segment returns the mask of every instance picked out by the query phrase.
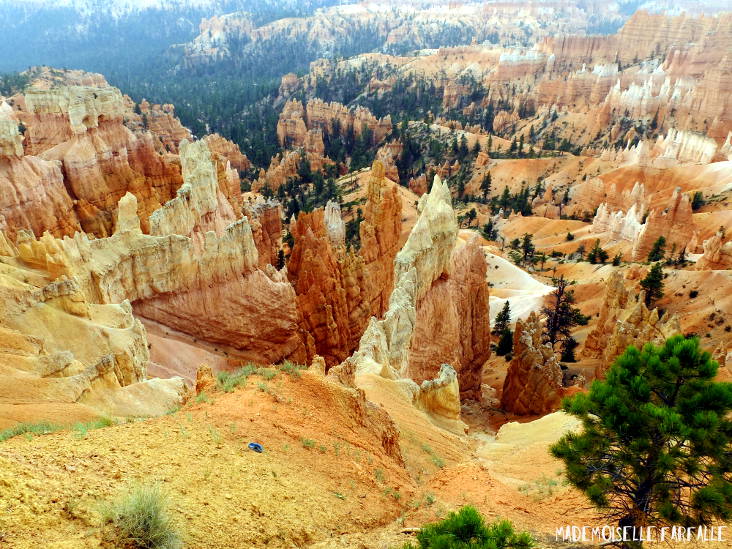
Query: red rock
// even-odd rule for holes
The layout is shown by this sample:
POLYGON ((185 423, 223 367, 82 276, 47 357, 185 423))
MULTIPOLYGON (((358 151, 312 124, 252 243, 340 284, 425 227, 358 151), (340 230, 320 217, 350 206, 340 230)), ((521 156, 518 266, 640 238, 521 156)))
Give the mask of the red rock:
POLYGON ((514 336, 513 356, 505 378, 501 400, 501 406, 507 411, 521 415, 546 414, 554 411, 558 408, 565 391, 562 382, 562 370, 554 352, 549 345, 541 343, 542 327, 540 319, 533 311, 525 321, 517 321, 514 336))

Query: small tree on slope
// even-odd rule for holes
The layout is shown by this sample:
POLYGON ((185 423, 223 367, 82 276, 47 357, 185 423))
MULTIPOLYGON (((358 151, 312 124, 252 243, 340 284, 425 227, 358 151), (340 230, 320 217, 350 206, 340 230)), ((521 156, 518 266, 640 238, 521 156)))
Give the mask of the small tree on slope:
POLYGON ((646 306, 650 307, 659 299, 664 295, 663 289, 664 285, 663 279, 664 277, 662 266, 660 262, 653 265, 644 279, 639 283, 645 292, 645 302, 646 306))
MULTIPOLYGON (((552 454, 565 462, 567 479, 621 527, 636 527, 671 524, 694 526, 709 524, 713 519, 729 519, 732 515, 732 422, 728 416, 732 406, 732 384, 713 381, 719 366, 699 347, 698 340, 677 335, 668 340, 660 347, 648 344, 641 351, 631 346, 615 361, 604 381, 594 381, 589 394, 580 394, 564 401, 563 410, 582 419, 584 432, 567 434, 551 448, 552 454)), ((628 542, 623 547, 638 548, 642 543, 628 542)))
POLYGON ((496 348, 496 354, 499 356, 504 356, 512 352, 513 348, 513 332, 510 327, 511 316, 509 299, 507 300, 502 309, 497 315, 494 323, 493 334, 500 336, 496 348))

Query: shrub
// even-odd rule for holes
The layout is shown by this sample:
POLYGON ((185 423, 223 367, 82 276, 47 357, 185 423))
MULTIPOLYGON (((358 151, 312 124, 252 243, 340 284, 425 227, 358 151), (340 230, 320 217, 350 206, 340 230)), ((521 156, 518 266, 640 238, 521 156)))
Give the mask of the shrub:
POLYGON ((281 371, 286 373, 295 378, 299 378, 301 374, 300 375, 300 370, 307 369, 307 367, 302 365, 296 364, 286 360, 283 364, 277 366, 281 371))
POLYGON ((417 535, 418 546, 407 542, 402 549, 526 549, 534 546, 534 539, 526 532, 517 533, 509 521, 498 521, 487 526, 483 518, 476 509, 470 506, 465 506, 457 512, 450 513, 447 518, 439 522, 425 526, 417 535))
POLYGON ((256 373, 262 377, 266 380, 270 380, 277 376, 277 370, 276 370, 272 368, 258 368, 256 373))
POLYGON ((233 392, 237 387, 246 383, 246 379, 256 371, 256 367, 250 364, 248 364, 234 372, 219 372, 217 375, 217 383, 222 390, 227 393, 233 392))
POLYGON ((107 533, 116 547, 129 547, 137 549, 179 549, 183 547, 181 533, 167 510, 168 505, 167 496, 158 485, 133 487, 128 493, 104 508, 102 513, 104 521, 111 528, 107 533))
POLYGON ((196 403, 206 403, 210 402, 210 400, 206 392, 204 391, 203 391, 197 395, 195 399, 196 403))
POLYGON ((63 429, 61 425, 52 424, 48 422, 42 422, 38 423, 22 423, 1 431, 0 432, 0 442, 3 442, 9 439, 23 434, 40 435, 52 433, 63 429))
POLYGON ((89 430, 93 430, 111 426, 117 424, 113 419, 106 417, 101 417, 97 419, 89 422, 83 423, 78 423, 74 425, 74 429, 78 438, 85 438, 89 430))
POLYGON ((697 297, 699 293, 697 290, 691 290, 689 293, 689 298, 693 299, 697 297))

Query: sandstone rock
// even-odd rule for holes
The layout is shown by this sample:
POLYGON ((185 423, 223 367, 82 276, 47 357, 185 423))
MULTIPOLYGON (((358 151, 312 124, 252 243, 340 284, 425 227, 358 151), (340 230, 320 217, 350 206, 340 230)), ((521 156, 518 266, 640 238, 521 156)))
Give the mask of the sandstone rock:
POLYGON ((379 144, 391 132, 392 126, 390 116, 378 120, 367 108, 359 107, 352 110, 337 102, 327 103, 319 99, 312 99, 304 106, 300 101, 294 100, 287 101, 280 115, 277 126, 277 134, 280 144, 286 148, 294 148, 303 147, 310 152, 323 153, 322 134, 333 135, 338 129, 338 136, 344 136, 351 132, 357 137, 361 136, 365 127, 371 132, 371 145, 379 144))
POLYGON ((309 370, 316 374, 320 376, 325 376, 326 372, 326 364, 324 359, 320 355, 315 355, 312 360, 309 370))
POLYGON ((245 171, 251 168, 251 163, 248 158, 244 155, 236 144, 229 140, 215 133, 208 135, 204 138, 211 152, 216 155, 219 155, 228 160, 232 167, 240 172, 245 171))
POLYGON ((144 127, 152 132, 161 142, 163 146, 168 152, 177 153, 180 142, 184 140, 190 140, 192 137, 190 131, 182 125, 180 121, 175 115, 175 109, 173 105, 169 104, 159 105, 150 103, 144 100, 140 104, 141 117, 144 122, 144 127))
POLYGON ((461 250, 455 251, 455 280, 451 280, 451 266, 457 235, 457 224, 448 187, 436 176, 431 192, 420 200, 420 216, 394 262, 395 286, 389 300, 389 305, 382 319, 372 318, 360 341, 358 349, 347 361, 355 366, 357 376, 371 373, 394 379, 404 378, 425 379, 434 377, 439 360, 446 355, 455 359, 458 380, 466 386, 459 389, 464 395, 479 399, 482 366, 489 353, 487 290, 485 279, 485 260, 476 242, 470 242, 461 250))
POLYGON ((416 406, 430 413, 450 419, 460 419, 460 394, 458 381, 456 372, 449 364, 441 364, 438 375, 434 380, 427 380, 421 383, 416 399, 416 406))
POLYGON ((282 215, 279 202, 265 198, 261 195, 249 196, 244 204, 242 212, 247 216, 251 227, 252 234, 258 253, 258 259, 259 267, 263 269, 267 265, 277 266, 278 252, 281 247, 282 223, 281 219, 282 215))
POLYGON ((47 231, 56 236, 70 235, 81 229, 79 219, 74 209, 74 204, 65 187, 63 174, 58 163, 31 156, 20 157, 0 158, 0 230, 5 232, 10 239, 14 241, 19 230, 27 229, 39 236, 47 231))
POLYGON ((422 174, 416 178, 410 178, 408 184, 408 188, 415 194, 420 197, 428 192, 428 187, 426 174, 422 174))
POLYGON ((0 158, 7 157, 19 157, 23 156, 23 150, 22 137, 18 130, 18 122, 13 119, 3 119, 0 115, 0 158))
POLYGON ((703 242, 703 255, 697 260, 696 269, 704 270, 732 269, 732 241, 728 240, 725 241, 725 235, 724 231, 720 230, 711 237, 703 242))
POLYGON ((299 86, 299 81, 297 75, 294 73, 288 73, 282 76, 280 85, 279 90, 279 97, 287 97, 296 91, 299 86))
POLYGON ((643 292, 635 296, 626 288, 620 271, 613 271, 606 284, 605 297, 596 323, 588 335, 583 348, 584 356, 601 359, 601 364, 596 367, 595 376, 601 378, 617 357, 630 345, 640 348, 647 343, 659 344, 669 337, 681 331, 678 317, 665 315, 661 319, 657 309, 649 311, 645 305, 643 292))
POLYGON ((364 209, 364 219, 359 227, 361 247, 356 253, 345 250, 345 226, 340 216, 340 208, 334 203, 312 213, 301 213, 290 228, 295 244, 288 263, 288 276, 296 291, 302 329, 313 336, 316 352, 325 358, 327 364, 331 366, 344 360, 355 348, 371 316, 382 316, 386 310, 389 296, 393 286, 393 271, 390 267, 396 254, 401 226, 401 202, 395 185, 385 179, 383 166, 376 160, 368 181, 367 200, 364 209))
POLYGON ((234 347, 244 359, 259 363, 275 363, 288 358, 301 363, 305 361, 305 345, 300 333, 293 287, 274 270, 263 271, 258 268, 258 252, 247 218, 238 219, 221 190, 214 161, 204 141, 191 144, 181 142, 181 162, 186 183, 181 187, 176 198, 168 202, 150 217, 151 235, 141 233, 135 195, 127 194, 120 203, 115 233, 110 238, 92 239, 78 232, 74 239, 55 240, 49 234, 38 241, 26 239, 18 244, 19 257, 24 262, 60 276, 75 277, 88 300, 98 303, 118 303, 125 299, 134 300, 136 313, 211 343, 234 347))
MULTIPOLYGON (((145 130, 131 131, 124 122, 140 117, 132 112, 132 103, 101 79, 100 86, 53 84, 50 88, 32 87, 24 94, 14 98, 15 110, 12 116, 25 126, 26 148, 22 163, 11 161, 9 168, 15 188, 35 186, 35 181, 21 181, 31 170, 41 173, 43 179, 58 177, 51 166, 41 166, 37 156, 60 168, 62 182, 34 189, 35 197, 28 202, 15 202, 10 208, 27 210, 23 215, 38 218, 40 222, 20 225, 34 230, 39 237, 46 229, 59 236, 72 234, 81 227, 85 232, 102 237, 112 233, 117 202, 127 191, 137 195, 142 228, 147 231, 147 219, 151 212, 172 197, 182 181, 176 157, 159 151, 161 138, 145 130)), ((17 229, 10 220, 7 224, 10 233, 17 229)))
POLYGON ((32 406, 32 415, 22 411, 24 421, 40 420, 59 421, 57 414, 62 413, 64 417, 90 417, 95 415, 128 416, 161 414, 180 402, 183 394, 183 380, 179 378, 146 382, 146 370, 149 359, 146 335, 143 326, 133 315, 128 300, 117 304, 91 304, 83 293, 77 279, 63 277, 49 283, 47 276, 54 277, 54 273, 38 270, 31 276, 19 248, 4 257, 5 267, 0 277, 0 352, 3 357, 3 374, 0 378, 0 413, 6 422, 14 419, 18 402, 32 406))
POLYGON ((666 240, 666 248, 669 252, 673 249, 679 252, 687 247, 695 231, 695 226, 692 215, 691 205, 687 194, 681 193, 680 189, 676 189, 665 212, 654 209, 650 211, 645 224, 641 228, 633 247, 632 256, 635 261, 645 260, 653 245, 660 236, 664 236, 666 240))
POLYGON ((311 213, 300 213, 295 223, 291 224, 290 231, 294 238, 295 244, 288 262, 288 276, 297 295, 297 303, 303 328, 314 337, 316 352, 331 365, 343 361, 348 355, 348 345, 350 340, 349 309, 344 278, 338 252, 332 245, 325 224, 323 209, 319 209, 311 213))
POLYGON ((216 387, 217 383, 210 366, 203 364, 198 367, 196 372, 195 393, 196 395, 200 395, 201 393, 213 391, 216 387))
POLYGON ((479 400, 483 365, 490 356, 490 323, 488 287, 486 283, 487 264, 477 236, 469 240, 464 246, 455 248, 452 255, 451 276, 434 282, 428 293, 418 302, 416 322, 409 355, 409 377, 418 382, 436 376, 437 364, 450 360, 458 373, 462 397, 479 400))
POLYGON ((514 334, 513 358, 508 369, 504 383, 500 405, 506 410, 519 415, 546 414, 557 410, 564 395, 564 388, 562 382, 562 370, 554 352, 548 344, 542 344, 542 327, 540 317, 532 312, 525 321, 518 320, 514 334))

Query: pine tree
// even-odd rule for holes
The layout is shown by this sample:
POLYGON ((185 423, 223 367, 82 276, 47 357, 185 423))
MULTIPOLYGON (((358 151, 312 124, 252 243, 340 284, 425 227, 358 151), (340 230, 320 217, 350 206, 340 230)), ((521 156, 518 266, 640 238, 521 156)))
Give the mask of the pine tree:
POLYGON ((492 182, 492 177, 489 171, 483 178, 480 185, 480 189, 482 193, 484 200, 486 200, 489 193, 490 193, 492 182))
POLYGON ((494 323, 493 330, 492 330, 494 334, 499 334, 505 331, 510 328, 510 303, 508 299, 501 310, 496 316, 494 323))
POLYGON ((663 287, 664 289, 664 284, 663 280, 664 276, 661 263, 659 262, 653 265, 645 278, 640 282, 641 286, 645 291, 645 302, 646 306, 650 307, 659 299, 664 296, 663 287))
POLYGON ((492 220, 490 220, 483 226, 482 230, 483 236, 488 240, 497 240, 498 236, 498 232, 494 225, 492 220))
MULTIPOLYGON (((669 525, 696 526, 709 524, 717 518, 726 521, 732 518, 732 451, 732 419, 732 384, 713 381, 719 366, 701 349, 697 339, 675 335, 660 346, 648 344, 641 350, 631 346, 615 361, 603 381, 594 382, 588 394, 581 393, 563 402, 564 410, 582 420, 583 432, 569 432, 551 448, 551 454, 565 462, 567 480, 580 490, 611 520, 616 521, 619 527, 661 527, 669 525)), ((625 548, 641 548, 641 542, 625 542, 625 548)))
POLYGON ((513 335, 514 335, 512 330, 507 330, 502 332, 499 338, 496 348, 496 356, 505 356, 511 354, 513 350, 513 335))
POLYGON ((493 333, 500 336, 496 349, 496 354, 499 356, 504 356, 512 352, 513 348, 513 332, 510 327, 510 318, 511 314, 509 301, 507 300, 502 309, 495 318, 493 329, 493 333))
POLYGON ((562 277, 551 279, 556 288, 551 295, 550 305, 542 308, 542 313, 546 319, 544 335, 544 340, 553 347, 558 343, 562 343, 571 336, 572 329, 578 325, 586 325, 589 319, 581 313, 579 309, 573 306, 574 300, 574 291, 567 288, 573 283, 562 277))
POLYGON ((579 344, 573 336, 569 336, 562 342, 561 353, 561 361, 566 362, 576 362, 574 351, 579 344))
POLYGON ((585 248, 584 244, 580 244, 577 248, 574 253, 576 254, 579 261, 584 260, 585 248))
POLYGON ((696 191, 693 196, 691 204, 692 210, 696 211, 702 207, 705 203, 704 197, 702 191, 696 191))
POLYGON ((524 265, 528 265, 533 264, 534 255, 536 250, 532 240, 532 235, 528 233, 525 233, 522 238, 521 247, 522 254, 522 258, 524 265))
POLYGON ((661 261, 665 255, 665 248, 666 240, 664 236, 660 236, 654 243, 652 249, 648 255, 648 261, 651 262, 661 261))
POLYGON ((508 209, 511 203, 511 197, 510 192, 507 186, 504 186, 501 196, 499 200, 499 204, 500 208, 504 210, 504 212, 508 212, 508 209))
POLYGON ((468 155, 469 151, 467 141, 465 134, 463 134, 460 139, 459 149, 458 153, 461 160, 465 158, 468 155))
POLYGON ((607 252, 600 247, 600 242, 597 238, 593 247, 590 251, 587 256, 588 261, 593 264, 600 263, 604 264, 607 260, 609 256, 607 252))

